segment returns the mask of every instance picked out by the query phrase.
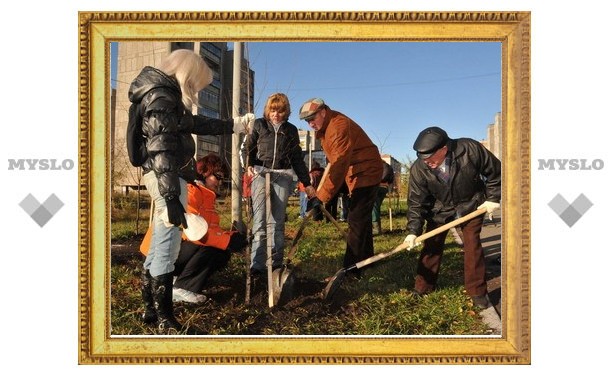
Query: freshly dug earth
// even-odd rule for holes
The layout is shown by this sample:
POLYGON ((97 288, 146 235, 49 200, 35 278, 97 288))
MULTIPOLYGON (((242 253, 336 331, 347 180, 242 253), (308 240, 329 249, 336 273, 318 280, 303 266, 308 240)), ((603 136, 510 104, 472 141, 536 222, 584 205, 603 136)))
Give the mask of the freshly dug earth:
MULTIPOLYGON (((205 303, 196 304, 181 302, 174 302, 175 314, 181 323, 196 327, 204 334, 260 335, 301 334, 308 332, 315 334, 330 334, 325 325, 332 323, 337 327, 338 317, 356 316, 354 307, 342 305, 351 299, 347 292, 342 289, 338 290, 332 298, 324 299, 322 293, 326 285, 325 281, 316 281, 302 276, 299 267, 292 268, 293 285, 287 286, 277 306, 268 308, 267 283, 264 277, 253 282, 249 304, 245 304, 246 284, 246 273, 238 274, 228 269, 215 273, 204 292, 208 299, 205 303)), ((113 282, 111 293, 117 311, 121 306, 124 312, 133 316, 129 323, 137 324, 143 311, 138 289, 140 284, 140 275, 144 258, 138 250, 140 237, 113 245, 111 251, 111 266, 120 267, 133 272, 132 287, 123 286, 113 282)), ((134 334, 154 334, 158 331, 153 327, 139 326, 141 333, 133 329, 127 333, 134 334)), ((233 256, 229 265, 242 263, 239 256, 233 256)), ((351 330, 345 327, 343 334, 350 334, 351 330)))

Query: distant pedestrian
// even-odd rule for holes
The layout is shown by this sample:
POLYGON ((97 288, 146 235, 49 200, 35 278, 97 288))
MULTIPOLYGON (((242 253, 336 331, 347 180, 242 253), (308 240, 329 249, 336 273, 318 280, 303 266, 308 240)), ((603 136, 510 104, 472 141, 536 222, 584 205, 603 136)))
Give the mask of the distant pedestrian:
MULTIPOLYGON (((445 130, 438 127, 428 127, 419 133, 413 147, 419 158, 411 165, 409 179, 408 218, 407 230, 410 234, 404 239, 410 248, 414 247, 417 236, 422 234, 425 223, 427 232, 480 208, 486 208, 489 214, 500 207, 501 191, 501 162, 479 142, 468 138, 450 139, 445 130)), ((463 237, 465 290, 472 299, 475 305, 484 309, 491 306, 487 290, 484 253, 480 238, 484 215, 468 221, 460 225, 463 237)), ((446 231, 425 240, 418 262, 414 293, 418 295, 425 295, 435 290, 447 233, 446 231)))
POLYGON ((384 200, 391 189, 393 189, 394 179, 394 172, 390 164, 383 160, 381 160, 383 164, 383 172, 381 181, 379 185, 374 206, 372 213, 373 231, 374 235, 382 234, 381 213, 381 207, 384 200))
MULTIPOLYGON (((324 203, 330 202, 346 183, 350 198, 347 244, 343 264, 345 268, 374 255, 371 215, 378 186, 382 176, 382 166, 379 151, 361 127, 351 119, 338 111, 332 110, 321 98, 311 98, 303 104, 300 111, 299 118, 307 122, 309 126, 315 130, 315 137, 321 141, 321 145, 329 162, 328 175, 317 192, 316 197, 324 203)), ((361 270, 353 269, 350 273, 357 278, 361 277, 361 270)))
MULTIPOLYGON (((328 214, 335 219, 339 218, 338 217, 338 205, 341 194, 342 193, 338 192, 326 203, 325 204, 325 210, 327 210, 328 214)), ((330 218, 325 218, 327 223, 331 222, 330 218)))
MULTIPOLYGON (((309 173, 311 181, 313 188, 317 188, 321 181, 323 174, 324 170, 318 162, 314 161, 311 169, 309 173)), ((323 220, 323 214, 320 208, 318 207, 313 210, 312 220, 319 221, 323 220)), ((316 201, 307 201, 307 211, 311 211, 316 204, 316 201)))
POLYGON ((348 212, 350 205, 350 199, 348 193, 348 189, 345 183, 342 188, 340 190, 340 194, 338 200, 338 204, 340 209, 340 215, 338 220, 341 222, 345 222, 348 220, 348 216, 349 216, 348 212))

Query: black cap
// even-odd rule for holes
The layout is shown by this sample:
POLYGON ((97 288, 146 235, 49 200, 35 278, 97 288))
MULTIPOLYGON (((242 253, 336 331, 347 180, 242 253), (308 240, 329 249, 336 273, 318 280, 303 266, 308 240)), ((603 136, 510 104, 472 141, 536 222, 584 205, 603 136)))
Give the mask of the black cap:
POLYGON ((426 159, 432 155, 438 150, 444 146, 448 142, 449 138, 447 134, 443 129, 433 126, 435 127, 429 127, 420 132, 412 148, 417 152, 417 156, 422 159, 426 159))

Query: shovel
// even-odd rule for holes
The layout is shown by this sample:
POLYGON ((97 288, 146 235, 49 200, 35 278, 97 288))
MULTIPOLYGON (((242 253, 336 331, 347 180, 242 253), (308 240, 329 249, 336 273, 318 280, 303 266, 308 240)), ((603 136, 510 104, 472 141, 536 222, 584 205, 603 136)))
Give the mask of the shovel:
MULTIPOLYGON (((317 208, 315 207, 307 212, 297 233, 294 239, 287 255, 286 260, 282 267, 273 271, 273 291, 274 295, 273 300, 275 305, 279 303, 284 298, 289 298, 292 296, 295 279, 293 274, 293 267, 291 263, 292 257, 297 251, 297 246, 299 241, 308 222, 312 217, 317 208)), ((325 209, 323 205, 318 206, 328 219, 334 224, 346 240, 347 234, 341 227, 329 212, 325 209)))
MULTIPOLYGON (((306 226, 313 216, 318 207, 336 226, 341 233, 346 237, 346 233, 324 207, 321 203, 308 211, 305 216, 293 240, 285 262, 281 268, 277 269, 272 272, 272 295, 271 303, 276 306, 281 300, 290 298, 292 296, 295 279, 293 272, 293 268, 291 261, 297 250, 298 243, 302 236, 306 226)), ((317 189, 320 190, 329 173, 332 164, 328 164, 325 169, 317 189)))
MULTIPOLYGON (((347 273, 348 272, 354 269, 359 269, 363 267, 395 254, 407 248, 409 244, 404 242, 391 251, 378 254, 354 264, 351 266, 340 270, 332 277, 323 291, 322 294, 323 299, 328 300, 334 295, 341 285, 347 273)), ((483 208, 482 209, 478 209, 464 216, 426 233, 416 238, 415 244, 419 243, 431 237, 448 230, 453 227, 465 222, 485 213, 487 209, 483 208)))
POLYGON ((313 208, 306 213, 298 230, 292 242, 289 252, 287 253, 286 260, 282 267, 277 269, 272 272, 272 301, 274 305, 278 304, 282 299, 291 297, 293 291, 294 281, 293 268, 291 261, 293 256, 297 250, 298 243, 303 234, 305 228, 309 220, 312 218, 316 208, 313 208))

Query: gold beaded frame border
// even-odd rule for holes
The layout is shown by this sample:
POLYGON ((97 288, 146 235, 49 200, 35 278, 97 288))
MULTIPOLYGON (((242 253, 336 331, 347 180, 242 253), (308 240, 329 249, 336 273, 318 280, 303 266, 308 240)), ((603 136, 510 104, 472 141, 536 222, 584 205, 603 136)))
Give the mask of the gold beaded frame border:
POLYGON ((362 364, 530 364, 530 356, 530 28, 530 12, 412 12, 408 11, 386 12, 208 12, 79 12, 79 341, 79 364, 362 364), (110 42, 131 40, 284 41, 416 41, 428 42, 451 41, 497 41, 502 43, 502 107, 503 221, 502 298, 503 328, 501 338, 331 338, 319 337, 297 338, 182 338, 110 337, 110 242, 110 162, 109 154, 110 42))

